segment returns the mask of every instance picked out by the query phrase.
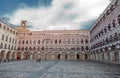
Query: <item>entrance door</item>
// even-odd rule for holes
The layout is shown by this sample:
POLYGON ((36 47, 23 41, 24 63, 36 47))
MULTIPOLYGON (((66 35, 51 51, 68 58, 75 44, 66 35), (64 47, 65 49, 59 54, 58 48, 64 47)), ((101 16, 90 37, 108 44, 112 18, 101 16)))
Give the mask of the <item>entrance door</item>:
POLYGON ((81 58, 80 57, 78 53, 77 56, 76 54, 77 60, 81 58))
POLYGON ((60 54, 58 54, 58 59, 60 59, 60 54))
POLYGON ((68 59, 68 55, 66 53, 65 58, 66 59, 68 59))

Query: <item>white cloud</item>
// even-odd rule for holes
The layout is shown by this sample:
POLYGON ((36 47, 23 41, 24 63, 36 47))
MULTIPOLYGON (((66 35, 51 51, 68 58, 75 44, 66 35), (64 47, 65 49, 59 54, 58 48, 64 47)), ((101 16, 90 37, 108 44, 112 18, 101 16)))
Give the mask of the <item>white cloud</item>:
POLYGON ((84 22, 91 20, 99 16, 101 13, 109 3, 111 1, 107 0, 90 0, 88 3, 88 0, 53 0, 51 5, 48 7, 47 8, 43 7, 36 8, 26 7, 28 6, 24 4, 24 8, 21 8, 21 5, 15 12, 14 11, 12 15, 6 14, 4 15, 10 18, 10 20, 9 22, 14 24, 16 25, 20 25, 20 21, 23 20, 27 20, 28 22, 27 24, 31 26, 33 26, 34 27, 30 30, 34 30, 39 29, 37 30, 44 29, 48 30, 57 29, 55 30, 62 29, 78 29, 82 28, 81 23, 84 22))

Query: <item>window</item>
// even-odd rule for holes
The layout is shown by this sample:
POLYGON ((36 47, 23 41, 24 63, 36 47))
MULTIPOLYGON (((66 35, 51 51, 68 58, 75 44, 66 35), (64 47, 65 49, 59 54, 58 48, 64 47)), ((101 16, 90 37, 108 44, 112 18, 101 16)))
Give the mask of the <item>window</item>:
POLYGON ((6 36, 6 41, 8 41, 8 36, 6 36))
POLYGON ((9 44, 8 49, 10 49, 10 45, 9 44))
POLYGON ((111 30, 111 26, 112 25, 108 24, 108 30, 111 30))
POLYGON ((0 48, 3 48, 3 43, 1 43, 0 48))
POLYGON ((7 49, 7 45, 6 43, 4 48, 7 49))
POLYGON ((24 44, 24 40, 23 39, 22 44, 24 44))
POLYGON ((9 41, 11 44, 11 38, 10 36, 9 41))
POLYGON ((4 33, 2 36, 2 40, 4 40, 4 33))
POLYGON ((85 42, 88 43, 88 40, 86 38, 85 42))
POLYGON ((83 39, 81 39, 81 44, 83 44, 83 39))
POLYGON ((55 44, 57 44, 57 40, 55 40, 55 44))
POLYGON ((14 38, 12 42, 13 44, 14 42, 14 38))
POLYGON ((28 40, 26 40, 26 44, 28 44, 28 40))
POLYGON ((89 50, 88 46, 86 46, 86 50, 89 50))
POLYGON ((59 44, 61 44, 61 40, 59 40, 59 44))
POLYGON ((40 44, 40 40, 38 40, 38 44, 40 44))
POLYGON ((115 25, 115 21, 114 18, 112 24, 113 28, 117 27, 115 25))
POLYGON ((2 25, 0 22, 0 27, 1 29, 2 25))
POLYGON ((82 45, 81 48, 82 52, 84 49, 84 47, 82 45))
POLYGON ((20 45, 21 44, 21 40, 20 39, 18 44, 20 45))
POLYGON ((118 23, 120 26, 120 15, 118 15, 118 23))

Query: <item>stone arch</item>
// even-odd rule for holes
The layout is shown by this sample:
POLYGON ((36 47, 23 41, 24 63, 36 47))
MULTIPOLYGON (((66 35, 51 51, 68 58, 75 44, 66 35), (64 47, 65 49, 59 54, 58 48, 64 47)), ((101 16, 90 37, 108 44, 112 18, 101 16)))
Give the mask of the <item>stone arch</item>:
POLYGON ((33 59, 36 60, 38 59, 38 53, 37 52, 33 52, 33 59))
POLYGON ((6 55, 6 58, 9 62, 11 59, 11 51, 8 51, 6 55))
POLYGON ((15 60, 16 58, 16 53, 14 51, 12 54, 12 60, 15 60))
POLYGON ((24 55, 24 60, 26 60, 30 59, 30 52, 25 52, 24 55))
POLYGON ((17 52, 17 60, 20 60, 21 58, 21 52, 17 52))
POLYGON ((0 53, 0 59, 1 61, 4 60, 5 55, 5 51, 3 49, 0 53))

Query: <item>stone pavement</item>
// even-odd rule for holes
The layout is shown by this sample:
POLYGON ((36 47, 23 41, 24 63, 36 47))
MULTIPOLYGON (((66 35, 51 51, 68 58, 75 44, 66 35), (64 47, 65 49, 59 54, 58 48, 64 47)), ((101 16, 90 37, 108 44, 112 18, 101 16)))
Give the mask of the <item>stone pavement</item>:
POLYGON ((118 64, 117 66, 113 64, 107 64, 102 62, 86 61, 43 61, 37 62, 33 60, 27 60, 23 61, 19 61, 3 63, 0 63, 0 78, 120 78, 120 67, 118 64))

